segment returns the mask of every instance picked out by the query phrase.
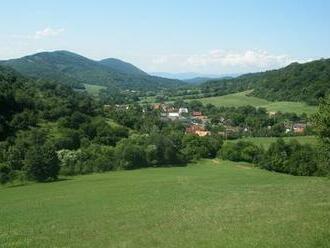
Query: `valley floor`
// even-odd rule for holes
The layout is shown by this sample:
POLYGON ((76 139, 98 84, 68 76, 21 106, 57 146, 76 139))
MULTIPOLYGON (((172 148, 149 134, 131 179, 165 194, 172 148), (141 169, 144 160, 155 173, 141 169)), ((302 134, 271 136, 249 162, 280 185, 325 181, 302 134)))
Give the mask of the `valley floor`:
POLYGON ((216 106, 231 107, 238 107, 243 106, 250 105, 254 107, 261 107, 265 108, 269 111, 273 112, 282 112, 295 113, 299 115, 305 113, 308 115, 315 114, 317 107, 308 105, 306 103, 300 102, 276 101, 272 102, 264 99, 252 96, 247 96, 252 91, 245 91, 243 92, 237 93, 221 96, 204 98, 196 99, 205 104, 212 104, 216 106))
POLYGON ((144 169, 132 171, 122 171, 73 177, 55 183, 33 184, 20 187, 8 187, 0 188, 0 247, 330 247, 330 180, 326 178, 308 177, 296 177, 253 168, 245 164, 218 160, 204 160, 196 164, 191 164, 187 167, 144 169))

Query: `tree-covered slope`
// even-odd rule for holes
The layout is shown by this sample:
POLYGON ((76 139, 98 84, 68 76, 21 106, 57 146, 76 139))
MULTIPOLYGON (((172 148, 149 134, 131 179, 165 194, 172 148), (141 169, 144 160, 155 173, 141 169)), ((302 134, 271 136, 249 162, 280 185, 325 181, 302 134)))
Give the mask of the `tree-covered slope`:
POLYGON ((99 63, 112 69, 118 72, 130 75, 147 76, 148 76, 148 74, 135 66, 131 64, 118 59, 113 58, 110 58, 106 59, 99 61, 99 63))
POLYGON ((44 52, 20 58, 0 62, 0 64, 12 67, 13 68, 25 76, 50 80, 67 84, 77 87, 77 85, 81 86, 83 83, 106 86, 117 87, 121 89, 131 89, 144 90, 147 88, 158 89, 176 87, 185 84, 178 80, 165 79, 146 75, 129 74, 123 73, 101 63, 67 51, 56 51, 54 52, 44 52))
POLYGON ((317 104, 320 97, 323 97, 330 92, 330 59, 322 59, 302 64, 294 63, 281 69, 258 73, 246 74, 234 79, 218 80, 210 81, 202 85, 203 92, 215 92, 220 95, 241 91, 249 89, 253 89, 253 95, 270 100, 293 101, 304 101, 310 104, 317 104))

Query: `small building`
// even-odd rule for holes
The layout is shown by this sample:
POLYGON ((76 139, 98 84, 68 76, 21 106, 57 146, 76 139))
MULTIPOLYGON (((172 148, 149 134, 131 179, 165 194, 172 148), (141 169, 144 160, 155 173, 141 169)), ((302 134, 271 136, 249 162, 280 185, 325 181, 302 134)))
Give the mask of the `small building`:
POLYGON ((179 113, 180 115, 186 113, 188 113, 188 108, 179 108, 179 113))
POLYGON ((200 112, 194 111, 193 113, 192 111, 192 116, 195 117, 202 116, 202 112, 200 112))
POLYGON ((154 110, 160 110, 161 106, 161 104, 153 104, 152 107, 154 110))
POLYGON ((180 116, 178 112, 169 112, 167 116, 170 120, 175 120, 179 119, 180 116))
POLYGON ((190 134, 197 135, 201 137, 203 137, 207 135, 208 135, 212 134, 210 132, 205 130, 205 128, 199 125, 192 125, 186 128, 186 134, 190 134))
POLYGON ((203 115, 202 112, 192 112, 193 119, 194 118, 200 120, 204 122, 208 119, 208 117, 203 115))
POLYGON ((109 112, 112 110, 112 106, 110 105, 104 105, 103 108, 104 111, 109 112))
POLYGON ((304 133, 304 132, 306 128, 306 124, 301 123, 297 123, 293 125, 293 132, 296 133, 304 133))
POLYGON ((196 131, 195 134, 201 137, 203 137, 211 134, 210 131, 196 131))
POLYGON ((276 115, 278 113, 274 111, 269 111, 268 113, 269 117, 272 117, 276 115))

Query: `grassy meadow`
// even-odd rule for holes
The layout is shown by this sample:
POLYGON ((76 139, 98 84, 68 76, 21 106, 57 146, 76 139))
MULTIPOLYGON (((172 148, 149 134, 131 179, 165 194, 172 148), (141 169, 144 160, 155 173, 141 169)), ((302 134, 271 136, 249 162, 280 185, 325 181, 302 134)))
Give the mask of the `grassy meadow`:
POLYGON ((256 107, 263 107, 270 111, 290 112, 300 114, 305 113, 309 115, 316 112, 316 107, 308 105, 302 102, 293 102, 281 101, 273 102, 260 98, 246 95, 251 92, 246 90, 245 92, 236 93, 222 96, 215 97, 201 98, 196 100, 198 100, 205 104, 209 103, 217 106, 232 107, 236 107, 250 105, 256 107))
POLYGON ((92 95, 97 96, 100 90, 107 88, 104 86, 94 85, 88 84, 84 84, 85 87, 87 92, 92 95))
MULTIPOLYGON (((252 142, 257 145, 263 146, 266 149, 279 138, 277 137, 245 137, 247 138, 243 138, 234 140, 229 140, 226 142, 230 142, 247 141, 252 142)), ((317 137, 315 136, 296 136, 294 137, 285 137, 281 138, 286 142, 288 142, 291 140, 296 140, 302 144, 304 144, 317 145, 319 141, 317 137)))
POLYGON ((250 167, 246 164, 215 160, 204 160, 195 164, 191 164, 186 167, 146 169, 79 176, 53 183, 36 184, 32 183, 21 187, 0 187, 0 247, 170 247, 330 247, 330 180, 326 178, 308 177, 297 177, 275 173, 250 167))

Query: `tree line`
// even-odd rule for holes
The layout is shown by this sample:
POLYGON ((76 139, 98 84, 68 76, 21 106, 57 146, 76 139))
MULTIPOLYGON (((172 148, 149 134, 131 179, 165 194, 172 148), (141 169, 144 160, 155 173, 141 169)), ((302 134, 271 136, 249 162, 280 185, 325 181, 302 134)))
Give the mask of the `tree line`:
MULTIPOLYGON (((41 80, 29 79, 8 68, 0 67, 0 182, 5 183, 18 180, 51 181, 57 179, 59 175, 73 175, 124 169, 133 169, 145 167, 174 166, 183 166, 193 160, 222 156, 227 159, 240 160, 259 163, 261 156, 267 169, 279 168, 278 164, 270 165, 265 161, 272 161, 272 154, 285 151, 289 154, 287 159, 302 161, 308 158, 302 158, 294 153, 298 150, 303 155, 307 149, 296 144, 293 150, 286 145, 278 144, 267 157, 267 152, 261 152, 259 148, 242 146, 245 154, 239 158, 230 158, 230 148, 227 144, 223 145, 223 138, 217 135, 222 126, 216 118, 220 116, 234 125, 243 127, 249 125, 253 132, 259 133, 270 124, 275 125, 287 119, 294 121, 303 120, 306 116, 279 114, 275 119, 270 117, 264 109, 257 109, 252 107, 228 108, 217 108, 211 105, 204 105, 197 101, 186 102, 175 102, 173 106, 180 107, 186 104, 191 111, 202 111, 210 117, 209 129, 214 131, 212 136, 201 137, 185 134, 185 124, 178 121, 171 122, 161 120, 159 111, 155 110, 150 106, 143 106, 136 104, 129 105, 128 109, 117 108, 113 104, 110 113, 103 112, 103 103, 101 99, 96 100, 84 92, 74 90, 67 85, 41 80)), ((329 100, 323 102, 315 119, 317 129, 321 136, 324 143, 324 149, 329 146, 329 100)), ((317 169, 321 160, 327 161, 326 156, 319 156, 317 163, 317 169)), ((234 147, 235 152, 241 151, 241 147, 234 147)), ((284 170, 280 172, 291 173, 291 171, 284 170)), ((314 175, 315 170, 309 173, 314 175)))

